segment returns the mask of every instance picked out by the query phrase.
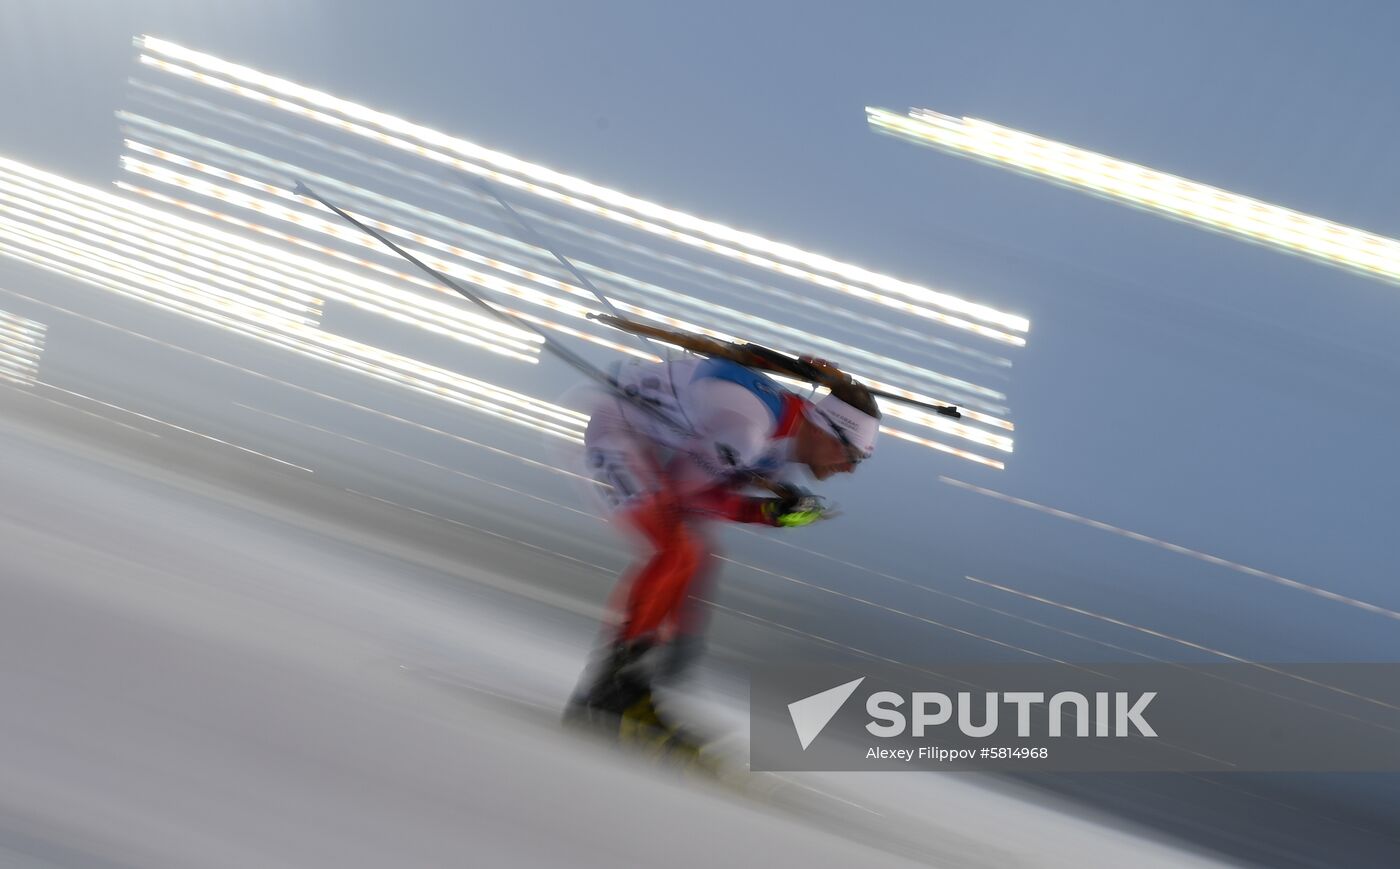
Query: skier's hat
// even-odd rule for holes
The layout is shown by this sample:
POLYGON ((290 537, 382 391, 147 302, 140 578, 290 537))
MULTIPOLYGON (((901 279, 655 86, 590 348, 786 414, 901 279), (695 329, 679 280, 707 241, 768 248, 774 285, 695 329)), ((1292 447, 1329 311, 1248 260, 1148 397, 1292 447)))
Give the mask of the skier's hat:
POLYGON ((840 385, 831 393, 814 403, 805 404, 806 417, 818 427, 842 443, 850 454, 853 464, 871 457, 879 428, 880 413, 874 398, 864 386, 857 382, 852 381, 840 385))

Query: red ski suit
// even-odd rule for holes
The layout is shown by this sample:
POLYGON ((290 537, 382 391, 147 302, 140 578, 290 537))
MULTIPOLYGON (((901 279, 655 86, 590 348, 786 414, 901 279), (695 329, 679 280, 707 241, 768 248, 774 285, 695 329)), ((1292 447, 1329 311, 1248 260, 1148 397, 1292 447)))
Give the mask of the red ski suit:
POLYGON ((614 371, 620 385, 682 425, 668 425, 621 396, 601 394, 595 402, 585 437, 586 463, 613 521, 640 540, 646 555, 614 593, 613 608, 621 614, 620 639, 665 641, 680 633, 697 633, 704 627, 698 609, 684 605, 698 578, 707 574, 715 553, 705 526, 714 521, 771 523, 762 508, 767 499, 743 495, 741 488, 756 475, 772 479, 790 465, 792 438, 807 402, 765 376, 723 359, 687 359, 663 364, 628 363, 614 371))

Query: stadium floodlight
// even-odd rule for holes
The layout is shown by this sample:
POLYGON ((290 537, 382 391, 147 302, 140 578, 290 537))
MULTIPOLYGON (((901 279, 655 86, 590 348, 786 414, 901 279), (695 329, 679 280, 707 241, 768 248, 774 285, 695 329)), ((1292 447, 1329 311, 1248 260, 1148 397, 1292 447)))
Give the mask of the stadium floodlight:
POLYGON ((1149 168, 973 118, 956 118, 926 109, 912 109, 907 116, 867 106, 867 122, 877 130, 957 154, 971 156, 1268 245, 1391 280, 1400 280, 1400 241, 1385 237, 1149 168))

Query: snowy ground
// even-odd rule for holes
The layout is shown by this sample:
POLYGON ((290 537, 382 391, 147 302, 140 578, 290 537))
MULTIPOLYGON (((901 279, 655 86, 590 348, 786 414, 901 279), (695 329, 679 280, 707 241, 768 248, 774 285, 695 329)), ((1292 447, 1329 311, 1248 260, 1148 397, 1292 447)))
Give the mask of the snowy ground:
POLYGON ((0 545, 3 549, 0 711, 0 865, 7 867, 254 867, 910 865, 908 851, 937 866, 1205 866, 1210 860, 1078 809, 1072 812, 971 775, 815 775, 802 782, 847 808, 812 818, 766 807, 599 750, 482 693, 456 689, 424 674, 441 674, 558 704, 589 645, 596 605, 522 579, 585 570, 564 558, 409 512, 323 483, 315 475, 164 429, 159 439, 8 389, 0 390, 0 545))

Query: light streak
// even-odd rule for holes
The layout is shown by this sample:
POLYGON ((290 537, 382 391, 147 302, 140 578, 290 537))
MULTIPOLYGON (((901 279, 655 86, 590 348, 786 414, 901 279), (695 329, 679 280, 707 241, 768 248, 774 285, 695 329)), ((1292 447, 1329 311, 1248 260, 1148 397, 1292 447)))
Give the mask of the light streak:
MULTIPOLYGON (((305 229, 319 231, 355 244, 374 248, 374 242, 337 224, 261 199, 140 161, 128 159, 123 163, 134 172, 270 216, 290 221, 305 229)), ((362 215, 355 216, 371 226, 437 250, 468 259, 546 286, 591 298, 587 291, 537 273, 517 268, 362 215)), ((584 320, 590 314, 587 308, 560 301, 524 286, 504 281, 486 273, 455 266, 450 262, 428 258, 434 267, 478 285, 538 304, 545 304, 558 312, 584 320)), ((891 414, 908 422, 929 427, 997 449, 1010 452, 1010 439, 987 433, 934 414, 900 408, 891 414)), ((615 306, 627 313, 672 327, 728 341, 736 341, 735 336, 620 301, 615 306)), ((292 201, 304 199, 283 189, 185 159, 157 149, 150 149, 171 162, 196 168, 207 168, 207 173, 292 201)), ((996 467, 1005 466, 971 453, 891 429, 887 429, 906 440, 996 467)), ((907 390, 898 390, 908 396, 927 401, 936 400, 907 390)), ((958 385, 1000 396, 973 384, 957 381, 958 385)), ((976 413, 978 421, 994 420, 993 425, 1004 422, 993 417, 976 413)), ((861 378, 875 388, 894 387, 861 378)))
POLYGON ((1213 555, 1066 511, 947 477, 940 476, 942 482, 972 492, 1111 533, 1246 575, 1264 580, 1279 586, 1303 592, 1324 599, 1392 619, 1400 620, 1400 612, 1213 555))
POLYGON ((43 351, 46 328, 45 324, 0 310, 0 377, 13 383, 26 386, 36 382, 40 360, 43 351))
MULTIPOLYGON (((924 304, 933 305, 1022 333, 1030 327, 1027 320, 969 301, 680 212, 547 169, 363 106, 147 35, 140 43, 147 50, 253 86, 238 84, 143 53, 141 63, 366 137, 455 167, 683 243, 806 280, 880 304, 913 309, 884 294, 871 292, 849 282, 856 282, 924 304), (452 157, 379 130, 390 130, 458 156, 452 157), (327 110, 310 109, 295 100, 327 110), (263 88, 277 97, 253 88, 263 88)), ((1024 345, 1023 338, 926 309, 919 309, 915 314, 1010 344, 1024 345)))
POLYGON ((873 127, 958 154, 966 154, 1284 250, 1392 280, 1400 280, 1400 241, 1135 164, 977 119, 957 118, 918 108, 904 116, 878 108, 867 108, 868 121, 873 127))

